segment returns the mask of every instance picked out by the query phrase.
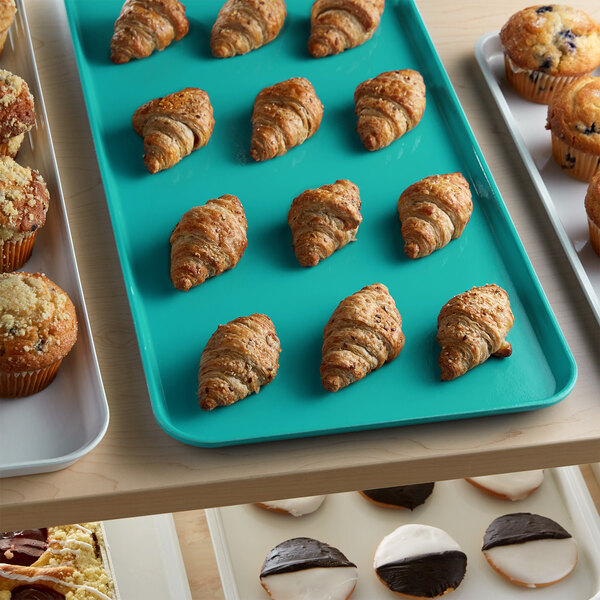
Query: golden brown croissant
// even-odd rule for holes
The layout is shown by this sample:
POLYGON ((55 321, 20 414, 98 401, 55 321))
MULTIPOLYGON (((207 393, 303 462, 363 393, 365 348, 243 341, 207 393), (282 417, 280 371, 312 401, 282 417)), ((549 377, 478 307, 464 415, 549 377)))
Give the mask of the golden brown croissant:
POLYGON ((213 109, 208 94, 203 90, 196 88, 187 88, 161 98, 150 100, 135 111, 132 121, 136 133, 144 138, 144 163, 151 174, 171 167, 193 151, 207 144, 212 134, 214 127, 213 109))
POLYGON ((369 373, 397 357, 404 346, 405 337, 401 330, 402 319, 386 286, 379 282, 366 287, 346 298, 336 308, 324 329, 321 366, 320 370, 323 387, 328 391, 334 392, 364 377, 369 373))
POLYGON ((366 80, 357 86, 354 96, 356 106, 355 111, 358 116, 357 130, 365 148, 370 151, 381 149, 387 146, 418 124, 422 117, 426 106, 425 85, 421 74, 411 69, 385 72, 372 79, 366 80))
POLYGON ((472 202, 470 189, 468 183, 461 173, 446 174, 429 176, 413 184, 403 191, 398 202, 399 217, 402 224, 401 232, 405 243, 404 250, 408 257, 412 259, 423 257, 444 246, 461 235, 472 214, 472 202))
POLYGON ((514 317, 511 310, 508 295, 505 290, 495 284, 489 284, 481 287, 475 287, 454 297, 443 306, 438 317, 438 329, 437 340, 442 349, 439 359, 442 380, 447 381, 456 378, 485 361, 492 355, 502 358, 510 356, 513 348, 505 339, 514 322, 514 317))
POLYGON ((185 14, 185 6, 177 0, 126 0, 114 25, 114 32, 111 42, 111 60, 117 64, 128 63, 132 58, 139 59, 151 55, 154 50, 162 51, 166 47, 174 40, 178 41, 188 33, 189 24, 185 14))
POLYGON ((185 213, 173 231, 170 238, 171 250, 171 280, 177 289, 184 291, 202 283, 208 278, 220 274, 236 265, 242 256, 247 246, 247 223, 243 206, 236 196, 226 194, 217 199, 211 199, 205 205, 192 208, 185 213))
POLYGON ((281 349, 274 325, 266 315, 256 313, 246 317, 240 317, 218 327, 209 340, 201 355, 198 379, 198 395, 201 408, 205 410, 211 410, 219 406, 227 406, 253 393, 257 393, 261 387, 271 382, 277 373, 279 356, 281 349))
POLYGON ((220 58, 225 58, 247 53, 262 46, 275 39, 283 26, 286 15, 286 6, 284 0, 227 0, 219 13, 211 33, 210 45, 213 55, 220 58))
POLYGON ((309 54, 317 58, 340 53, 347 49, 358 46, 370 39, 380 23, 380 17, 384 10, 385 0, 317 0, 313 5, 311 12, 311 31, 308 43, 309 54))
POLYGON ((362 219, 360 211, 361 203, 358 186, 348 180, 338 180, 334 184, 326 185, 316 189, 307 190, 294 199, 288 214, 288 221, 292 234, 295 254, 302 266, 314 266, 340 248, 355 240, 357 231, 362 219))
POLYGON ((315 133, 320 125, 323 114, 323 106, 310 82, 306 78, 296 77, 278 83, 264 89, 257 95, 251 120, 253 125, 250 154, 255 161, 264 161, 284 154, 291 148, 301 144, 315 133))

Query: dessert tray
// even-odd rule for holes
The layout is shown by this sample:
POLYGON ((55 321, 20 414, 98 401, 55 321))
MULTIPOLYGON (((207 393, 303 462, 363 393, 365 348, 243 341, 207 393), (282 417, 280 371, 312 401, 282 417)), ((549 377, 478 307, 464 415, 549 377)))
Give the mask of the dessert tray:
POLYGON ((212 57, 208 44, 211 27, 222 4, 220 0, 187 3, 190 34, 159 53, 120 66, 109 61, 110 39, 123 1, 65 0, 73 43, 154 414, 163 429, 178 440, 200 446, 222 446, 527 410, 555 404, 570 392, 576 377, 576 366, 514 228, 413 0, 389 0, 377 31, 367 44, 337 56, 314 60, 307 53, 310 1, 291 0, 283 30, 273 42, 244 56, 219 60, 212 57), (334 395, 321 387, 319 375, 323 327, 340 300, 375 281, 387 284, 402 316, 406 345, 396 361, 334 395), (196 395, 198 362, 204 346, 218 325, 254 312, 267 314, 275 325, 282 345, 278 376, 258 394, 229 407, 207 413, 199 409, 196 395), (441 306, 455 294, 484 283, 496 283, 508 291, 516 321, 508 337, 514 348, 513 358, 503 361, 492 360, 453 382, 440 383, 437 364, 436 321, 441 306), (248 247, 237 267, 185 293, 175 290, 169 278, 169 235, 185 210, 226 193, 237 195, 244 205, 248 221, 248 247), (396 199, 409 184, 429 174, 461 171, 469 181, 474 197, 474 214, 462 237, 430 256, 412 263, 403 253, 396 199), (131 116, 142 103, 189 86, 205 88, 214 107, 216 126, 209 144, 167 170, 151 176, 142 164, 143 142, 131 127, 131 116), (360 187, 363 218, 357 240, 312 269, 297 265, 286 218, 292 199, 302 191, 346 177, 360 187), (256 94, 264 87, 294 76, 307 76, 326 108, 321 126, 313 137, 284 156, 258 164, 249 157, 250 119, 256 94), (353 96, 357 84, 388 69, 415 68, 423 74, 427 88, 427 108, 419 125, 389 147, 374 153, 366 152, 356 135, 353 96))
POLYGON ((542 486, 526 499, 514 502, 493 498, 462 480, 438 482, 426 502, 412 511, 382 508, 366 500, 356 492, 329 495, 317 512, 297 518, 272 512, 252 505, 242 505, 206 510, 207 517, 226 600, 265 600, 268 596, 260 585, 259 574, 264 558, 275 545, 294 537, 312 537, 338 548, 358 567, 358 583, 351 600, 383 600, 394 597, 378 580, 372 568, 375 549, 383 537, 401 525, 409 523, 422 523, 444 529, 458 542, 467 556, 467 572, 460 586, 448 596, 454 600, 479 600, 485 597, 507 600, 521 600, 535 596, 536 600, 600 600, 600 519, 578 467, 564 467, 546 471, 542 486), (557 521, 575 538, 578 546, 578 562, 572 574, 557 584, 533 590, 511 584, 491 569, 480 550, 484 532, 492 520, 501 515, 513 512, 531 512, 541 514, 557 521))
POLYGON ((29 397, 13 399, 0 399, 0 438, 3 442, 0 457, 0 477, 12 476, 51 471, 67 467, 95 447, 102 438, 108 425, 109 412, 93 343, 70 232, 50 130, 46 113, 23 1, 17 0, 17 14, 0 60, 0 67, 19 75, 27 82, 34 97, 37 124, 26 136, 16 161, 21 164, 37 169, 45 179, 50 193, 50 204, 46 224, 37 236, 32 258, 23 266, 22 271, 45 273, 68 293, 76 308, 79 328, 77 343, 64 361, 54 382, 46 389, 29 397))
POLYGON ((503 49, 497 32, 492 32, 480 37, 475 46, 475 54, 485 80, 515 142, 518 150, 546 211, 587 298, 596 318, 600 323, 600 259, 593 250, 590 244, 584 200, 588 184, 577 180, 564 173, 552 158, 551 135, 545 128, 547 112, 547 106, 527 101, 513 90, 505 76, 503 49))

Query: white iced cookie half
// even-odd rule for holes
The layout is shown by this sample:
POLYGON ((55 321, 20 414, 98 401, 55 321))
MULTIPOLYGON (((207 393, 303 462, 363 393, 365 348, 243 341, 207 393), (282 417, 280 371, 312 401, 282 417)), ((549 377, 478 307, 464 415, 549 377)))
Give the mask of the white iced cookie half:
POLYGON ((373 567, 379 579, 392 591, 398 594, 412 598, 434 598, 453 591, 461 582, 465 575, 467 559, 459 544, 444 530, 423 524, 408 524, 398 528, 382 540, 377 548, 374 558, 373 567))
POLYGON ((318 599, 335 600, 347 600, 352 595, 358 579, 358 571, 356 565, 348 560, 338 549, 312 538, 294 538, 285 541, 273 548, 264 561, 260 575, 260 583, 273 600, 314 600, 318 599))
POLYGON ((276 512, 287 514, 298 517, 315 512, 321 505, 325 499, 325 495, 313 496, 298 498, 261 502, 256 503, 257 506, 276 512))
POLYGON ((521 500, 527 497, 540 487, 544 479, 544 470, 535 470, 476 477, 466 478, 466 481, 481 490, 494 496, 513 501, 521 500))
POLYGON ((530 513, 514 513, 500 516, 490 524, 484 536, 482 550, 488 562, 496 571, 515 584, 532 588, 548 586, 566 578, 573 570, 577 562, 577 545, 571 535, 560 525, 547 517, 530 513))

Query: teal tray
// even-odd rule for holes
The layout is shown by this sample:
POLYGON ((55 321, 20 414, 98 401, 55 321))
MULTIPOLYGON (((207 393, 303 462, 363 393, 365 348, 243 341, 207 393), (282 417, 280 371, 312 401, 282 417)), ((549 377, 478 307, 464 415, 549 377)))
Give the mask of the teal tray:
POLYGON ((334 57, 312 59, 306 51, 311 1, 289 0, 286 24, 276 41, 244 56, 219 61, 210 55, 208 35, 223 0, 187 1, 190 33, 181 41, 148 58, 119 66, 109 61, 110 38, 123 0, 65 0, 85 98, 155 417, 165 431, 182 442, 202 446, 218 446, 318 435, 537 409, 563 400, 576 382, 576 366, 516 232, 417 9, 411 0, 388 0, 379 29, 367 44, 334 57), (323 327, 341 299, 375 281, 387 284, 403 318, 406 344, 398 359, 336 394, 327 393, 321 386, 319 372, 323 327), (218 325, 257 311, 271 316, 281 340, 280 368, 275 380, 258 393, 226 408, 204 413, 196 399, 198 360, 207 341, 218 325), (511 359, 489 361, 452 382, 441 383, 437 364, 436 321, 441 306, 453 296, 474 286, 495 282, 508 291, 516 322, 508 337, 514 349, 511 359), (248 247, 237 267, 185 293, 175 290, 169 278, 169 235, 185 210, 225 193, 238 195, 245 207, 248 223, 248 247), (413 262, 404 255, 397 213, 397 196, 411 183, 429 174, 461 171, 469 181, 474 196, 474 213, 462 237, 430 256, 413 262), (149 176, 142 162, 143 142, 131 128, 131 115, 145 101, 194 85, 209 92, 217 122, 210 143, 165 172, 149 176), (293 253, 286 215, 293 198, 306 189, 332 182, 339 178, 349 178, 360 187, 364 215, 357 240, 312 269, 300 268, 293 253), (323 124, 312 138, 282 157, 256 164, 249 156, 252 104, 260 89, 293 76, 307 76, 325 106, 323 124), (386 70, 413 68, 423 73, 427 88, 427 107, 420 125, 384 150, 368 153, 356 135, 353 94, 357 84, 386 70))

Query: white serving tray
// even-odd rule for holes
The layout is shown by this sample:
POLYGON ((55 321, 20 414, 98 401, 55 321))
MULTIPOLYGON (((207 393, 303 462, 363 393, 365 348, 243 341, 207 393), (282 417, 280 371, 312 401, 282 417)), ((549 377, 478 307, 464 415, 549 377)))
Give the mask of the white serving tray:
POLYGON ((552 157, 550 132, 545 129, 547 106, 527 101, 516 93, 506 79, 502 46, 497 32, 492 32, 480 37, 475 46, 475 55, 485 79, 505 121, 563 247, 596 317, 600 323, 600 259, 593 250, 589 242, 587 219, 584 206, 584 199, 588 184, 577 180, 564 173, 552 157))
POLYGON ((23 1, 17 0, 17 14, 0 60, 0 67, 23 77, 28 84, 35 100, 37 125, 26 137, 17 159, 20 164, 37 169, 43 176, 49 188, 51 198, 46 225, 38 232, 32 257, 20 270, 44 273, 68 293, 76 308, 79 327, 77 343, 61 365, 56 379, 48 388, 30 397, 13 399, 0 399, 0 438, 2 445, 0 456, 0 477, 4 477, 52 471, 67 467, 95 447, 102 438, 108 425, 109 413, 93 343, 82 291, 53 147, 23 1))
POLYGON ((372 568, 373 555, 380 540, 400 525, 415 522, 437 526, 447 531, 461 546, 467 555, 467 573, 461 585, 448 597, 454 600, 479 600, 486 598, 509 600, 525 600, 535 596, 535 600, 600 600, 600 520, 578 467, 564 467, 546 471, 543 485, 527 499, 516 502, 497 499, 485 494, 463 480, 438 482, 426 503, 412 511, 381 508, 363 498, 357 492, 329 495, 317 512, 298 518, 279 514, 251 505, 243 505, 206 510, 207 517, 226 600, 268 600, 267 596, 259 582, 259 573, 265 557, 274 546, 287 539, 302 536, 313 537, 336 547, 358 566, 359 580, 351 600, 389 600, 398 596, 388 591, 377 579, 372 568), (495 517, 511 512, 535 512, 554 519, 566 528, 578 542, 579 562, 571 575, 555 585, 534 590, 513 585, 500 576, 489 566, 480 550, 485 529, 495 517))
POLYGON ((178 540, 175 525, 171 514, 156 515, 108 521, 103 522, 113 572, 122 600, 192 600, 191 594, 178 540))

